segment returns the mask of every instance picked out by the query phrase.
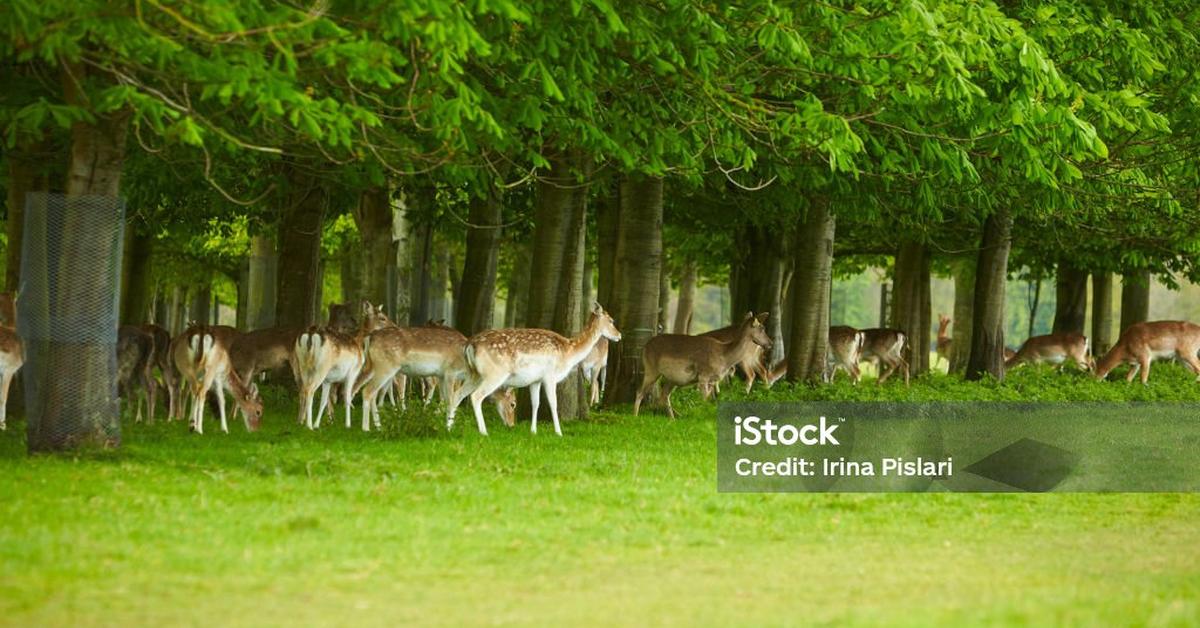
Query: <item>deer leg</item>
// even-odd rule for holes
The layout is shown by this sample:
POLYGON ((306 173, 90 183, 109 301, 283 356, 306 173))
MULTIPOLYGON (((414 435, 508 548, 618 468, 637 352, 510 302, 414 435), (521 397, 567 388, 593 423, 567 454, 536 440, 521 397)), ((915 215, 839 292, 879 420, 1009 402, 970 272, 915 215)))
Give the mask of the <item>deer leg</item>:
POLYGON ((546 380, 544 384, 547 399, 551 414, 556 435, 562 437, 557 407, 557 383, 546 380))
POLYGON ((321 385, 321 399, 318 408, 317 416, 315 420, 315 427, 320 428, 321 423, 325 409, 329 402, 331 388, 333 384, 327 381, 321 385))
MULTIPOLYGON (((484 419, 482 409, 482 402, 504 383, 505 376, 501 376, 483 380, 478 385, 470 394, 478 429, 481 435, 488 435, 484 419)), ((536 396, 534 396, 534 406, 536 409, 536 396)))
POLYGON ((228 432, 223 381, 219 381, 215 383, 215 389, 217 400, 218 410, 220 418, 222 432, 227 434, 228 432))
POLYGON ((634 414, 636 417, 639 413, 642 400, 647 392, 651 389, 658 377, 658 373, 648 368, 644 374, 643 382, 635 398, 634 407, 634 414))
POLYGON ((1138 374, 1141 369, 1141 366, 1140 362, 1134 362, 1131 367, 1125 378, 1127 383, 1131 383, 1136 375, 1138 374))
POLYGON ((148 422, 153 423, 155 418, 157 384, 148 368, 142 375, 143 385, 148 397, 147 403, 148 413, 148 422))
POLYGON ((592 370, 590 378, 589 404, 594 405, 598 403, 600 394, 599 387, 600 368, 596 368, 592 370))
POLYGON ((1141 383, 1144 385, 1148 385, 1148 381, 1152 359, 1148 353, 1144 358, 1141 359, 1141 383))
POLYGON ((664 384, 662 390, 666 408, 669 418, 674 419, 676 418, 671 401, 671 395, 676 387, 668 381, 664 380, 664 384))
POLYGON ((379 393, 382 389, 391 387, 391 382, 386 378, 382 378, 383 384, 376 383, 379 379, 378 374, 372 373, 366 377, 361 391, 363 408, 362 409, 362 431, 370 431, 371 416, 377 411, 376 405, 379 393))
POLYGON ((600 382, 600 397, 602 398, 606 390, 606 384, 607 366, 605 365, 600 368, 599 384, 600 382))
POLYGON ((877 384, 880 385, 884 384, 892 375, 898 367, 897 363, 890 361, 881 361, 877 367, 877 371, 881 371, 882 373, 877 380, 877 384), (885 365, 887 368, 886 372, 882 372, 885 365))
POLYGON ((5 372, 0 377, 0 431, 6 430, 6 411, 9 388, 13 377, 13 373, 5 372))
POLYGON ((357 378, 357 374, 352 373, 346 380, 343 385, 343 393, 345 400, 344 406, 345 424, 346 429, 351 429, 353 389, 357 378))
POLYGON ((531 433, 537 434, 537 421, 540 402, 540 396, 542 384, 541 382, 534 382, 529 386, 530 392, 532 412, 531 433))

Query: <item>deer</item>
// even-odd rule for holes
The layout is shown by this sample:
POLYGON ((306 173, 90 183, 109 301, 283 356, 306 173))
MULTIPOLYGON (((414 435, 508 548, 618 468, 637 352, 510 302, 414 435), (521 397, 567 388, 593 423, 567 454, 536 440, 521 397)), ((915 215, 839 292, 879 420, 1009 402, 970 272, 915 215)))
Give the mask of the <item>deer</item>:
POLYGON ((4 319, 0 324, 0 431, 6 430, 7 402, 9 390, 13 379, 24 363, 24 353, 22 340, 16 331, 16 314, 15 305, 16 297, 11 293, 2 293, 0 297, 0 314, 4 319))
POLYGON ((904 376, 905 385, 909 386, 910 374, 909 365, 903 355, 908 345, 907 335, 902 331, 886 328, 863 329, 864 339, 861 359, 876 362, 879 374, 876 384, 881 385, 894 374, 897 369, 902 368, 904 376), (888 371, 882 370, 885 365, 888 371))
POLYGON ((1140 371, 1142 385, 1148 384, 1151 362, 1155 359, 1177 357, 1198 375, 1196 381, 1200 382, 1200 360, 1196 357, 1200 349, 1200 326, 1186 321, 1153 321, 1133 324, 1123 331, 1115 344, 1097 363, 1094 375, 1099 380, 1104 380, 1111 370, 1121 364, 1133 364, 1132 368, 1126 376, 1126 381, 1131 382, 1140 371))
POLYGON ((141 422, 143 406, 146 407, 149 422, 153 422, 155 411, 157 386, 152 374, 155 357, 155 338, 151 333, 138 326, 122 325, 118 329, 118 339, 116 349, 118 373, 118 386, 119 396, 127 400, 133 399, 136 407, 135 422, 141 422))
MULTIPOLYGON (((749 393, 757 376, 767 380, 767 373, 763 364, 764 358, 763 349, 756 346, 748 350, 742 360, 735 365, 743 374, 746 380, 746 392, 749 393)), ((714 338, 720 342, 729 343, 737 339, 741 328, 741 324, 721 328, 701 334, 701 336, 714 338)), ((758 318, 759 327, 765 325, 770 312, 762 312, 756 315, 751 312, 745 316, 758 318)), ((742 323, 746 322, 744 317, 742 323)))
POLYGON ((939 313, 938 331, 936 341, 936 354, 938 363, 944 359, 949 366, 950 360, 950 355, 953 345, 953 338, 948 335, 947 331, 952 322, 951 318, 943 314, 939 313))
POLYGON ((262 373, 290 366, 293 377, 297 375, 292 357, 295 342, 303 330, 295 327, 270 327, 243 333, 236 338, 230 351, 232 365, 244 382, 251 382, 262 373))
POLYGON ((1081 334, 1069 332, 1061 332, 1029 338, 1013 356, 1005 358, 1005 368, 1010 369, 1024 363, 1033 363, 1038 364, 1046 362, 1057 365, 1060 371, 1068 360, 1074 362, 1080 370, 1091 371, 1095 370, 1095 361, 1091 355, 1089 339, 1081 334))
POLYGON ((589 382, 590 392, 589 404, 594 405, 599 403, 604 392, 606 384, 607 365, 609 348, 608 340, 602 337, 595 345, 590 353, 580 364, 581 371, 585 379, 589 382))
POLYGON ((731 341, 724 342, 711 335, 694 336, 671 334, 656 335, 647 342, 643 351, 644 377, 634 403, 634 416, 638 415, 642 399, 660 378, 664 379, 663 394, 669 418, 675 418, 670 396, 675 388, 695 384, 699 386, 705 399, 711 398, 717 383, 731 368, 746 361, 748 356, 756 356, 771 346, 771 341, 762 323, 763 319, 749 313, 737 328, 737 333, 731 341))
POLYGON ((376 307, 363 300, 362 305, 363 316, 356 335, 351 335, 328 327, 320 328, 314 326, 297 337, 293 349, 295 370, 300 391, 299 421, 311 430, 319 427, 326 408, 330 402, 330 392, 334 384, 341 384, 344 402, 346 428, 351 428, 353 400, 355 385, 365 364, 366 354, 364 346, 369 335, 378 330, 394 327, 383 311, 381 306, 376 307), (315 422, 313 418, 313 400, 318 386, 321 391, 321 399, 315 422))
MULTIPOLYGON (((622 337, 612 318, 599 304, 595 303, 588 321, 578 333, 568 338, 550 330, 525 328, 490 330, 484 331, 470 338, 463 352, 469 370, 467 382, 451 402, 452 409, 469 394, 480 435, 488 435, 481 408, 484 399, 501 387, 514 388, 529 387, 532 409, 531 432, 536 434, 541 391, 545 391, 556 435, 562 436, 557 406, 557 385, 590 354, 601 338, 617 343, 622 337)), ((447 427, 453 423, 453 409, 447 427)))
POLYGON ((153 338, 153 350, 151 366, 158 368, 161 374, 163 388, 167 391, 168 401, 167 421, 175 420, 181 410, 177 410, 178 400, 177 378, 171 354, 171 335, 166 329, 155 324, 146 324, 139 327, 153 338))
POLYGON ((257 389, 252 383, 248 387, 233 369, 229 355, 230 349, 238 333, 234 328, 220 325, 192 325, 172 342, 171 351, 175 364, 182 377, 189 385, 191 396, 190 420, 192 429, 198 434, 203 434, 203 417, 208 393, 215 384, 215 389, 222 432, 228 433, 225 405, 224 391, 228 390, 241 410, 247 431, 254 432, 259 429, 263 408, 257 389))
POLYGON ((836 376, 837 370, 842 369, 846 371, 851 378, 854 385, 859 383, 861 375, 859 365, 866 340, 866 334, 852 327, 846 326, 834 326, 829 328, 828 337, 825 382, 832 382, 836 376))
MULTIPOLYGON (((432 322, 420 327, 389 327, 375 331, 367 339, 367 365, 364 376, 362 430, 369 431, 372 421, 378 430, 380 423, 377 397, 381 391, 389 389, 392 381, 400 381, 402 404, 407 377, 421 378, 423 382, 433 380, 447 404, 447 429, 452 428, 461 390, 470 372, 465 355, 468 338, 456 329, 432 322)), ((501 387, 489 393, 506 425, 512 427, 515 423, 515 393, 508 387, 501 387)), ((425 397, 425 403, 429 402, 431 394, 425 397)))

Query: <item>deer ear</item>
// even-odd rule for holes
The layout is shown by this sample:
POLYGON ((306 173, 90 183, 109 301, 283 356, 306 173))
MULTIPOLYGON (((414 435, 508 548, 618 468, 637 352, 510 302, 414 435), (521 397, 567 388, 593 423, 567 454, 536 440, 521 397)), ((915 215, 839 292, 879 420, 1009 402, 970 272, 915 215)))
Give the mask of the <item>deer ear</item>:
POLYGON ((604 313, 604 310, 598 301, 593 302, 592 312, 599 315, 604 313))
POLYGON ((757 319, 760 324, 765 324, 770 314, 769 312, 762 312, 757 315, 757 319))

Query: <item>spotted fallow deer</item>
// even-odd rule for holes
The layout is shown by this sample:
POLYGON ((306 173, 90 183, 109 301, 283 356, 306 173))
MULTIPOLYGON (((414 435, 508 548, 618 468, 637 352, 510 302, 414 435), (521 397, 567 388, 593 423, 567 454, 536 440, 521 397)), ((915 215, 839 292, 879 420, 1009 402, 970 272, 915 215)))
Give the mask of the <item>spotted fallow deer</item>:
POLYGON ((171 352, 176 368, 189 386, 191 406, 190 419, 192 429, 198 434, 202 434, 204 413, 208 392, 215 387, 222 432, 228 433, 224 391, 231 392, 242 413, 247 431, 258 431, 263 409, 256 386, 246 385, 233 369, 229 356, 230 347, 238 333, 233 327, 214 325, 193 325, 172 342, 171 352))
POLYGON ((597 303, 593 307, 590 319, 579 333, 569 338, 545 329, 505 329, 484 331, 469 339, 464 352, 469 371, 467 383, 451 403, 455 407, 466 395, 470 396, 479 432, 486 435, 487 431, 482 412, 482 402, 497 389, 529 387, 532 405, 531 432, 536 433, 541 390, 545 391, 556 434, 562 436, 557 407, 557 385, 588 356, 601 337, 613 343, 621 340, 621 334, 609 314, 597 303))
MULTIPOLYGON (((763 349, 755 345, 750 348, 739 362, 731 367, 730 373, 734 367, 741 371, 746 381, 746 393, 751 391, 756 378, 760 377, 765 380, 769 377, 764 364, 765 353, 763 349)), ((710 337, 724 343, 730 343, 737 339, 741 331, 742 324, 740 323, 699 334, 703 337, 710 337)), ((742 323, 745 323, 747 318, 753 317, 757 319, 760 327, 765 325, 769 317, 769 312, 761 312, 757 314, 749 311, 743 319, 742 323)))
POLYGON ((599 403, 605 389, 609 348, 608 340, 602 337, 595 345, 590 353, 580 364, 581 371, 585 379, 589 382, 590 390, 590 404, 595 405, 599 403))
POLYGON ((1126 376, 1126 381, 1130 383, 1140 371, 1142 383, 1147 385, 1151 363, 1155 359, 1177 357, 1198 375, 1196 380, 1200 382, 1200 360, 1196 357, 1200 349, 1200 326, 1186 321, 1152 321, 1133 324, 1123 331, 1115 345, 1097 363, 1095 373, 1096 379, 1104 379, 1112 369, 1121 364, 1133 364, 1132 368, 1126 376))
POLYGON ((151 365, 159 369, 162 380, 162 388, 167 391, 167 421, 181 418, 181 412, 176 409, 178 402, 177 374, 173 364, 173 360, 171 352, 171 337, 169 332, 164 328, 155 324, 146 324, 141 326, 142 330, 149 334, 153 340, 153 353, 151 365))
POLYGON ((905 385, 909 385, 910 375, 910 369, 907 361, 904 357, 904 352, 908 344, 907 335, 902 331, 886 328, 863 329, 864 341, 862 353, 862 360, 874 361, 878 368, 878 376, 877 383, 881 385, 894 374, 897 369, 903 369, 905 385))
POLYGON ((676 387, 698 384, 705 398, 711 397, 717 383, 732 367, 745 361, 748 355, 757 355, 760 351, 771 348, 771 341, 759 317, 748 315, 737 329, 737 335, 729 342, 723 342, 712 336, 696 336, 665 334, 650 338, 643 351, 644 378, 634 402, 634 415, 639 414, 641 402, 660 377, 664 380, 662 393, 669 416, 675 418, 670 396, 676 387))
POLYGON ((373 332, 394 327, 383 311, 381 306, 376 307, 365 301, 361 304, 363 315, 356 335, 350 335, 327 327, 323 329, 314 327, 299 335, 293 348, 295 372, 299 383, 300 395, 299 420, 310 429, 319 428, 324 412, 330 401, 330 393, 334 384, 340 384, 345 410, 345 427, 350 428, 351 422, 355 385, 365 364, 367 338, 373 332), (321 389, 321 399, 315 422, 312 407, 317 387, 321 389))
POLYGON ((128 404, 132 399, 136 409, 135 422, 141 422, 144 408, 149 421, 153 422, 155 413, 157 386, 152 374, 155 356, 155 340, 152 334, 139 326, 121 325, 118 329, 117 353, 118 381, 118 395, 128 404))
POLYGON ((16 331, 15 298, 12 293, 2 293, 0 297, 0 314, 4 319, 0 324, 0 430, 6 430, 6 409, 9 390, 13 379, 15 375, 23 365, 24 359, 23 345, 21 339, 16 331))
POLYGON ((938 330, 936 340, 936 351, 937 361, 945 360, 949 366, 953 342, 953 338, 948 335, 947 331, 952 322, 951 318, 943 314, 939 314, 938 330))
POLYGON ((1068 360, 1075 363, 1080 370, 1093 371, 1096 363, 1090 353, 1090 344, 1087 337, 1079 333, 1061 332, 1029 338, 1013 356, 1005 359, 1005 369, 1011 369, 1023 363, 1049 363, 1058 365, 1060 370, 1068 360))
POLYGON ((834 326, 829 328, 828 337, 825 382, 832 382, 836 375, 838 369, 845 370, 852 379, 853 384, 857 385, 860 381, 861 373, 859 368, 866 339, 866 333, 849 326, 834 326))

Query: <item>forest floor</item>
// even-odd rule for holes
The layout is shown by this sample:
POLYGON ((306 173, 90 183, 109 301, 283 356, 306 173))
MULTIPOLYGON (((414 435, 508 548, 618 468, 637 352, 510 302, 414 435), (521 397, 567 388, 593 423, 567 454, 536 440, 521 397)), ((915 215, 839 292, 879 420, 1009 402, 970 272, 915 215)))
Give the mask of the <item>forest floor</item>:
MULTIPOLYGON (((204 436, 190 435, 181 423, 126 424, 120 453, 26 457, 20 419, 0 436, 0 625, 262 625, 657 624, 690 625, 900 624, 904 625, 1055 624, 1199 625, 1200 621, 1200 494, 718 494, 715 486, 715 407, 685 393, 677 402, 680 419, 601 412, 564 426, 565 437, 529 433, 527 421, 509 431, 491 417, 492 437, 479 437, 468 419, 447 435, 431 413, 385 414, 386 430, 369 434, 328 423, 315 434, 298 428, 283 400, 271 400, 262 432, 249 435, 238 420, 223 435, 211 421, 204 436)), ((1159 368, 1150 388, 1033 371, 1006 384, 966 384, 937 375, 909 388, 840 385, 818 390, 779 387, 761 396, 775 400, 816 396, 938 398, 1036 396, 1059 398, 1066 389, 1096 395, 1200 400, 1200 388, 1181 368, 1159 368)))

